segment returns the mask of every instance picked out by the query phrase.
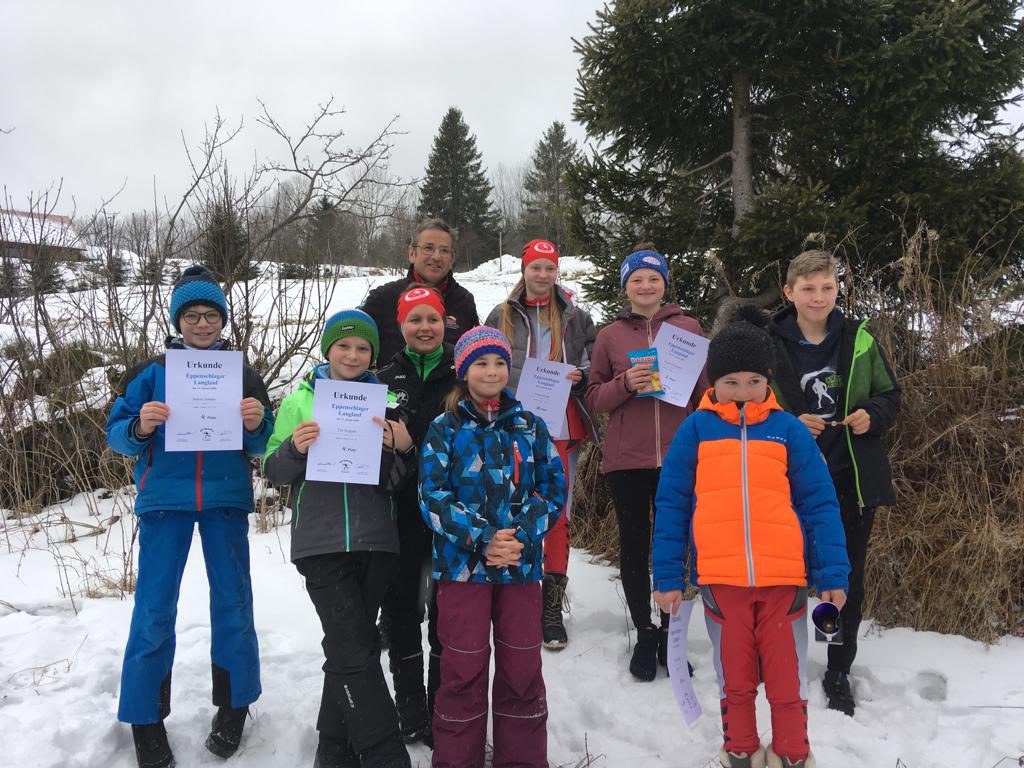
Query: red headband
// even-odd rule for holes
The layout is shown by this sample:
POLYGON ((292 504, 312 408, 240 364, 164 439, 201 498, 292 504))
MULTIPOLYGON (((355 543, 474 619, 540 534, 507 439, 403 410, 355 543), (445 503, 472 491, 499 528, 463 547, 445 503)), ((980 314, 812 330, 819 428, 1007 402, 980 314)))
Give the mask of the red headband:
POLYGON ((425 286, 416 286, 404 292, 399 298, 397 308, 397 318, 400 324, 404 323, 411 311, 420 305, 426 305, 435 309, 443 319, 445 315, 445 308, 442 296, 435 289, 425 286))
POLYGON ((554 244, 546 240, 540 239, 536 239, 527 243, 523 248, 522 263, 522 268, 525 269, 530 263, 539 259, 546 259, 558 265, 558 253, 554 244))

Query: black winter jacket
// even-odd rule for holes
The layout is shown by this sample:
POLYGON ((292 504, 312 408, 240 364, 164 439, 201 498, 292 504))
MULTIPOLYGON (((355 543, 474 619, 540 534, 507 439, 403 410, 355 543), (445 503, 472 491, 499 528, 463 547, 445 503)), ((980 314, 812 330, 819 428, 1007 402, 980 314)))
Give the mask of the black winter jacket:
MULTIPOLYGON (((397 318, 397 306, 400 295, 411 285, 416 284, 413 269, 410 265, 406 277, 381 285, 370 291, 361 308, 374 319, 378 327, 380 342, 378 364, 382 365, 391 360, 395 354, 403 349, 405 344, 397 318)), ((463 334, 480 323, 473 295, 456 281, 452 272, 446 277, 447 283, 442 293, 446 311, 444 341, 454 345, 463 334)))

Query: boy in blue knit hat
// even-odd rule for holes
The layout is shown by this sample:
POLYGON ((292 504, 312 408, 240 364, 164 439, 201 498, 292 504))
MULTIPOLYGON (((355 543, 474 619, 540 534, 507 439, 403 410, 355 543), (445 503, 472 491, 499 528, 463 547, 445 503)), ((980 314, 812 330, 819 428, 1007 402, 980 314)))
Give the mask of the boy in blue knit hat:
MULTIPOLYGON (((257 640, 254 627, 248 543, 248 514, 254 509, 250 459, 263 453, 274 426, 265 384, 249 365, 243 368, 243 400, 239 403, 244 427, 242 451, 166 452, 164 424, 170 414, 165 401, 165 360, 163 354, 142 362, 126 373, 121 391, 109 415, 106 431, 111 449, 135 459, 136 504, 139 535, 139 565, 134 608, 123 664, 118 719, 131 724, 139 768, 168 768, 175 764, 163 723, 170 711, 171 671, 174 656, 176 604, 194 529, 198 523, 209 584, 212 649, 213 702, 218 708, 205 746, 219 757, 230 757, 238 748, 249 707, 261 694, 257 640)), ((177 280, 170 299, 171 324, 180 335, 167 338, 167 349, 228 350, 230 345, 220 336, 228 317, 225 295, 211 273, 202 266, 191 266, 177 280)))

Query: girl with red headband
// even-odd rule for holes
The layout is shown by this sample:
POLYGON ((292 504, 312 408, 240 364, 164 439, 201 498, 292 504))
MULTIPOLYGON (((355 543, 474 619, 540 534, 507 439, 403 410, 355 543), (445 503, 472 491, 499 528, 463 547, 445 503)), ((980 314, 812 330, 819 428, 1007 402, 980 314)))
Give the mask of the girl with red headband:
POLYGON ((561 435, 552 435, 566 471, 568 489, 564 511, 544 542, 544 565, 542 626, 545 648, 558 651, 566 646, 568 639, 562 618, 563 606, 569 606, 566 594, 569 547, 569 527, 575 470, 581 444, 588 438, 598 440, 596 425, 587 410, 585 399, 589 362, 596 335, 595 326, 589 314, 573 303, 572 294, 557 283, 558 269, 558 253, 554 243, 539 239, 530 241, 523 249, 522 276, 506 300, 493 309, 485 324, 501 330, 511 342, 512 352, 509 388, 516 390, 525 360, 532 357, 576 365, 576 370, 569 374, 573 387, 567 410, 566 427, 561 435))
MULTIPOLYGON (((437 618, 433 582, 430 577, 431 534, 420 514, 416 483, 412 481, 395 495, 400 556, 381 609, 381 624, 387 637, 389 658, 402 736, 409 743, 419 741, 433 747, 432 722, 435 695, 440 681, 441 646, 437 633, 437 618), (428 636, 430 650, 426 689, 424 685, 424 664, 421 629, 425 608, 428 615, 428 636)), ((408 416, 407 428, 415 446, 423 443, 429 424, 444 410, 444 400, 456 383, 453 346, 444 342, 446 313, 443 298, 437 290, 423 285, 414 285, 399 296, 396 316, 406 345, 377 371, 378 379, 389 386, 408 416)))

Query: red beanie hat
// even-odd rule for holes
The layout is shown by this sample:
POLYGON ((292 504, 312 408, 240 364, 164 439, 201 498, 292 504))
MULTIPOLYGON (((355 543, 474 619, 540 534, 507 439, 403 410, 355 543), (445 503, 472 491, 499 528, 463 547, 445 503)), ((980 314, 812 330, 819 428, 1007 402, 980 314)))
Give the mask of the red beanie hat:
POLYGON ((558 254, 557 249, 554 244, 549 241, 541 239, 536 239, 527 243, 523 248, 522 263, 522 268, 525 269, 530 263, 539 259, 546 259, 558 265, 558 254))
POLYGON ((434 308, 444 320, 446 313, 443 298, 439 292, 428 286, 417 285, 407 290, 399 296, 397 307, 397 317, 399 324, 403 324, 412 310, 421 305, 426 305, 434 308))

